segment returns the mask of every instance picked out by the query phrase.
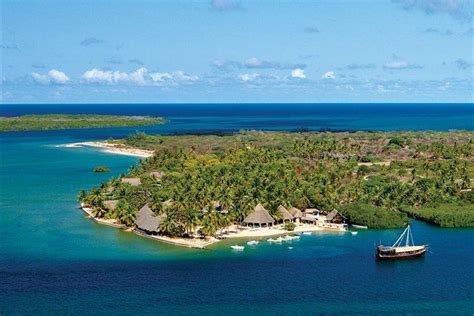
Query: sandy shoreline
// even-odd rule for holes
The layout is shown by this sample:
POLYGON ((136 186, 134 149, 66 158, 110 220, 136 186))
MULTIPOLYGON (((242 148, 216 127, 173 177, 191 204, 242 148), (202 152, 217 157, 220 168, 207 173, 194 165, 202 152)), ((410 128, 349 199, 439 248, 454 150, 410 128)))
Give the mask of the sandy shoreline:
MULTIPOLYGON (((294 231, 290 231, 284 230, 282 226, 255 228, 240 227, 236 225, 232 225, 224 229, 220 239, 212 237, 202 238, 172 238, 160 235, 150 235, 144 234, 136 230, 130 230, 139 236, 173 245, 182 247, 203 249, 222 240, 233 239, 258 239, 275 236, 290 235, 296 233, 307 233, 319 231, 344 233, 345 231, 330 229, 308 224, 297 224, 294 231)), ((81 204, 81 209, 87 214, 89 218, 93 219, 96 223, 123 229, 128 229, 125 225, 117 223, 115 220, 109 219, 104 219, 96 218, 92 213, 92 209, 87 207, 83 204, 81 204)))
POLYGON ((82 204, 81 203, 81 208, 88 216, 88 217, 92 219, 96 222, 100 224, 101 224, 118 228, 126 228, 126 226, 122 224, 117 223, 116 220, 109 219, 105 219, 97 218, 92 214, 93 209, 86 207, 82 204))
POLYGON ((91 147, 100 148, 104 152, 112 154, 116 154, 132 156, 143 158, 149 157, 153 155, 153 151, 134 148, 128 147, 123 145, 97 141, 98 142, 83 142, 73 143, 61 145, 57 145, 57 147, 74 148, 87 147, 91 147))

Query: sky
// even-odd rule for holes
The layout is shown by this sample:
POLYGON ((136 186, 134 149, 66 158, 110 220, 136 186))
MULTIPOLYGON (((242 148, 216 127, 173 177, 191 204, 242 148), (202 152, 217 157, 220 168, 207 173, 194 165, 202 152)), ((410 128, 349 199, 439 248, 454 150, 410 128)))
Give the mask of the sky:
POLYGON ((1 0, 1 103, 167 103, 310 102, 473 102, 473 14, 474 0, 380 0, 274 1, 266 0, 156 1, 96 0, 66 1, 23 1, 1 0))

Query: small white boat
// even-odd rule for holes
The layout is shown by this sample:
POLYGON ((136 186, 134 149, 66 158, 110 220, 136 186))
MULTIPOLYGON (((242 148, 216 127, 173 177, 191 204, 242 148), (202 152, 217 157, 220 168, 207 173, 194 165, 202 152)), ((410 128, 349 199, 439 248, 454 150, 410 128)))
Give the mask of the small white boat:
POLYGON ((243 246, 237 245, 233 245, 229 247, 232 248, 234 250, 242 251, 246 248, 243 246))
POLYGON ((350 224, 352 225, 350 226, 352 226, 359 229, 368 229, 368 227, 363 225, 350 224))
POLYGON ((253 240, 249 241, 248 240, 247 245, 256 245, 260 242, 259 241, 253 240))
POLYGON ((356 231, 351 231, 350 233, 353 235, 357 235, 359 233, 356 231))
POLYGON ((303 235, 312 235, 312 232, 303 232, 303 235))
POLYGON ((292 250, 294 248, 290 246, 290 247, 287 248, 290 250, 292 250))
POLYGON ((286 235, 286 236, 282 238, 286 241, 288 241, 296 240, 300 239, 300 236, 294 236, 286 235))
POLYGON ((279 236, 276 240, 275 238, 275 242, 280 243, 285 240, 284 238, 280 236, 280 238, 279 236))

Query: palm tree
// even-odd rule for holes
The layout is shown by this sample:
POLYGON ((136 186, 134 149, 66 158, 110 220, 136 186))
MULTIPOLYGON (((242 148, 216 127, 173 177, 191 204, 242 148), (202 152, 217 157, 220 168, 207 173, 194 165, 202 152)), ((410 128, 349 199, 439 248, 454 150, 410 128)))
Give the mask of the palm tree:
POLYGON ((115 211, 116 211, 117 215, 118 218, 121 223, 129 227, 133 225, 135 221, 135 215, 136 215, 134 211, 130 206, 128 202, 124 201, 121 200, 118 204, 115 211))

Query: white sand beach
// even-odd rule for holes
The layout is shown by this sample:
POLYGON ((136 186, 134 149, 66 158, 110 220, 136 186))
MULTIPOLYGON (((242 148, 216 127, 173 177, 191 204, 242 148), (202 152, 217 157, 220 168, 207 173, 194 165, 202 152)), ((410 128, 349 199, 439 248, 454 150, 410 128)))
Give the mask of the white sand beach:
POLYGON ((92 219, 96 222, 100 224, 101 224, 118 228, 126 228, 126 226, 122 224, 117 223, 117 221, 112 219, 108 219, 96 218, 93 214, 93 209, 91 208, 86 207, 84 204, 81 204, 81 208, 88 216, 88 217, 92 219))
POLYGON ((89 147, 93 147, 102 149, 102 151, 107 153, 124 155, 133 156, 144 158, 149 157, 153 155, 153 151, 134 148, 128 147, 120 144, 116 144, 104 142, 80 142, 76 143, 66 144, 61 145, 57 145, 57 147, 75 148, 84 147, 84 146, 89 147))

